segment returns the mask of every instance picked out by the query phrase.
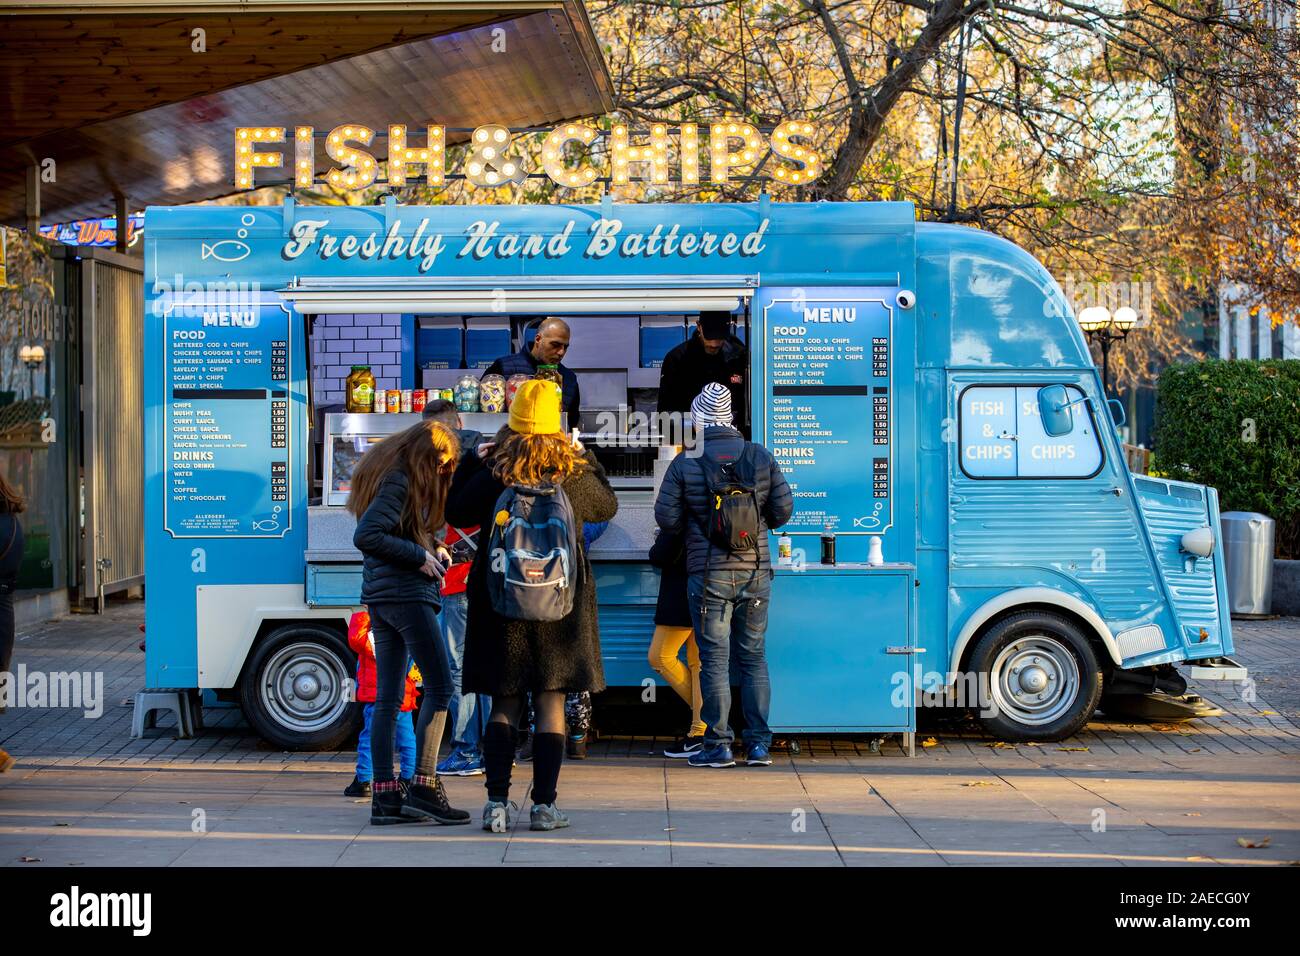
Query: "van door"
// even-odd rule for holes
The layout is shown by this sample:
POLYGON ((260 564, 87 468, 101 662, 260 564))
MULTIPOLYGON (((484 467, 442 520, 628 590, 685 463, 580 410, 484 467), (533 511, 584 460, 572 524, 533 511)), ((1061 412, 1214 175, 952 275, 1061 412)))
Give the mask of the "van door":
POLYGON ((949 380, 950 398, 958 427, 950 473, 949 634, 958 634, 967 618, 991 598, 1015 588, 1038 587, 1064 592, 1096 610, 1116 636, 1134 630, 1136 638, 1124 663, 1146 663, 1180 643, 1167 614, 1166 597, 1116 444, 1098 432, 1110 422, 1097 420, 1106 408, 1094 392, 1096 376, 1031 373, 952 373, 949 380), (1050 435, 1039 414, 1038 389, 1050 384, 1064 384, 1072 425, 1067 434, 1050 435))

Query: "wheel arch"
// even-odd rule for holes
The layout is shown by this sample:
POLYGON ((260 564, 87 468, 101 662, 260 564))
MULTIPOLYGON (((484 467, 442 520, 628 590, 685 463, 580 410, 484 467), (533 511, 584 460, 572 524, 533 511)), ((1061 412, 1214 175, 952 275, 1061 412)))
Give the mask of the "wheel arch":
POLYGON ((1094 607, 1075 596, 1052 588, 1034 587, 1014 589, 990 598, 971 615, 963 626, 951 651, 947 679, 949 686, 953 685, 958 674, 962 673, 978 639, 988 628, 1011 614, 1027 610, 1044 610, 1059 614, 1073 621, 1105 651, 1105 655, 1117 668, 1122 663, 1115 637, 1094 607))

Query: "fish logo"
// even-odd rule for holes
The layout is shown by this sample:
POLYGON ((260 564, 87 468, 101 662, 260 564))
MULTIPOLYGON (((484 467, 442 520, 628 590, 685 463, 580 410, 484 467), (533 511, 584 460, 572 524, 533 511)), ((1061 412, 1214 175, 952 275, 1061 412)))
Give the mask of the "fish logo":
POLYGON ((211 258, 230 263, 241 261, 251 254, 251 248, 245 243, 235 240, 223 240, 212 244, 206 243, 201 243, 201 259, 205 260, 211 258))
POLYGON ((878 517, 874 514, 870 516, 857 517, 853 521, 853 526, 869 529, 879 526, 880 522, 878 517))

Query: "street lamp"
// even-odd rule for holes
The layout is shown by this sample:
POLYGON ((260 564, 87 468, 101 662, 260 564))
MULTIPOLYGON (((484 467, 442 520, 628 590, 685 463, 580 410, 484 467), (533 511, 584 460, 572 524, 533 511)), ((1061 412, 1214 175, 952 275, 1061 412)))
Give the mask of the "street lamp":
POLYGON ((1111 345, 1115 342, 1125 339, 1137 323, 1138 316, 1135 310, 1127 306, 1120 307, 1113 312, 1103 306, 1094 306, 1083 309, 1078 316, 1078 324, 1092 342, 1094 338, 1100 342, 1103 362, 1103 396, 1108 393, 1108 362, 1111 345))
POLYGON ((31 397, 36 398, 35 378, 37 369, 45 362, 46 354, 43 345, 22 345, 19 350, 19 358, 29 369, 31 397))

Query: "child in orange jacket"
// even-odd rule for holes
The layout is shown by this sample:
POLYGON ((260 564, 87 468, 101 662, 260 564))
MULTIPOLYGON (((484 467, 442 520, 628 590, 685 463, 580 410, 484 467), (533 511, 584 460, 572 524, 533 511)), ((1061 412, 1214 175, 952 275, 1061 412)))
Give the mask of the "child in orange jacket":
MULTIPOLYGON (((369 613, 363 610, 353 613, 349 623, 348 643, 358 658, 356 700, 363 704, 363 726, 358 739, 356 773, 353 781, 345 790, 346 797, 370 797, 373 774, 370 744, 370 737, 377 683, 375 655, 369 613)), ((412 716, 417 697, 415 671, 413 665, 407 676, 404 697, 396 717, 395 747, 399 755, 400 778, 408 783, 414 773, 416 764, 416 739, 412 716)))

